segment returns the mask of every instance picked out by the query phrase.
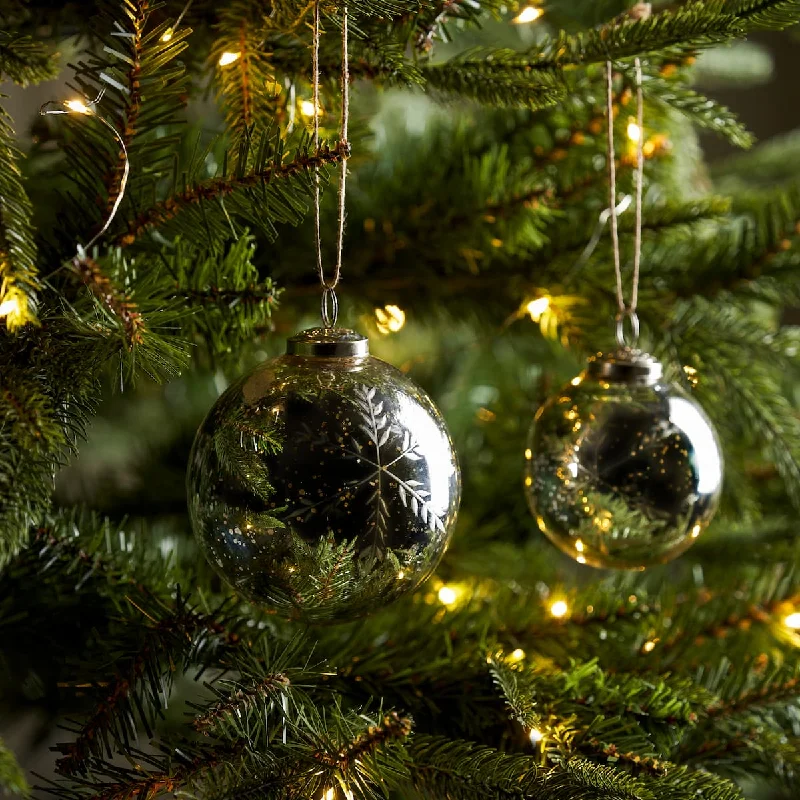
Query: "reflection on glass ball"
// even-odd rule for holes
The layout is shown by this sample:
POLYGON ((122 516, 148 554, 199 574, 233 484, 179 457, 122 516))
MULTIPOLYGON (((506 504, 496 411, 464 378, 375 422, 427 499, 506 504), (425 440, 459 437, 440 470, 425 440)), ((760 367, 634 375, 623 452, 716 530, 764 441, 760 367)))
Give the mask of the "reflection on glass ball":
POLYGON ((372 611, 415 588, 430 575, 444 553, 454 527, 460 496, 460 472, 446 425, 429 397, 398 369, 368 355, 366 339, 351 331, 315 328, 291 339, 288 354, 265 362, 225 390, 200 427, 191 454, 187 482, 189 508, 194 530, 211 564, 240 594, 285 616, 309 622, 349 620, 372 611))
POLYGON ((544 404, 537 413, 529 435, 525 479, 526 495, 538 526, 549 539, 578 562, 598 567, 637 569, 671 560, 689 547, 706 528, 716 509, 722 488, 723 460, 715 430, 700 406, 678 387, 661 382, 661 364, 639 351, 624 350, 612 355, 593 358, 585 371, 544 404))

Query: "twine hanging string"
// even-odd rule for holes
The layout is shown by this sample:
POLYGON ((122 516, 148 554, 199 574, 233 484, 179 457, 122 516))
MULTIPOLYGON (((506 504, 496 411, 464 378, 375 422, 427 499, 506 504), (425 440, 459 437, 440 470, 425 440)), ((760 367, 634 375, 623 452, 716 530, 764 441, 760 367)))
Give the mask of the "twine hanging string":
POLYGON ((41 106, 39 113, 43 116, 52 115, 75 114, 94 117, 102 123, 112 134, 119 145, 124 158, 123 169, 116 198, 102 226, 85 245, 77 244, 77 258, 83 258, 88 250, 99 241, 109 228, 116 215, 124 197, 129 176, 130 166, 128 152, 122 136, 114 126, 97 112, 97 105, 102 98, 105 90, 102 90, 94 100, 84 102, 80 100, 60 101, 48 101, 41 106))
POLYGON ((636 311, 638 303, 638 290, 640 273, 642 230, 642 219, 643 155, 643 103, 641 62, 638 56, 634 62, 635 73, 638 135, 636 139, 635 202, 635 221, 633 271, 630 304, 625 302, 621 264, 616 199, 616 167, 614 137, 613 102, 613 66, 610 60, 606 62, 606 92, 608 128, 607 145, 607 159, 608 163, 610 224, 616 284, 617 313, 616 318, 616 338, 620 347, 636 346, 639 334, 639 321, 636 311), (630 344, 626 340, 624 326, 626 318, 630 320, 631 328, 631 339, 630 344))
MULTIPOLYGON (((349 113, 348 9, 345 2, 342 9, 341 58, 341 95, 342 101, 339 142, 341 153, 341 169, 338 188, 337 250, 333 275, 330 279, 326 278, 322 255, 321 234, 320 188, 319 167, 314 166, 314 218, 317 271, 322 289, 321 314, 324 327, 329 328, 336 326, 338 315, 338 301, 335 291, 341 277, 345 224, 347 165, 349 153, 348 135, 349 113)), ((319 94, 319 50, 321 33, 320 28, 320 0, 315 0, 314 7, 312 51, 313 123, 313 139, 315 150, 319 150, 319 119, 320 115, 319 94)))

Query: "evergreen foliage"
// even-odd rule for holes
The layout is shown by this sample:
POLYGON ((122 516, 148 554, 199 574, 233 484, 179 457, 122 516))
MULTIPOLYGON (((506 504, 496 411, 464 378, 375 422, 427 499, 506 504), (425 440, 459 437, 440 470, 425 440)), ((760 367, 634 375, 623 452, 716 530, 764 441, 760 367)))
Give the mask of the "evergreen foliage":
MULTIPOLYGON (((28 148, 0 110, 0 705, 11 720, 27 705, 47 706, 62 725, 51 775, 30 780, 0 740, 0 790, 25 795, 30 782, 57 798, 119 800, 177 795, 210 798, 526 798, 546 800, 741 800, 754 786, 796 797, 800 772, 800 638, 790 616, 800 610, 796 522, 800 499, 800 418, 797 413, 799 331, 784 319, 800 301, 800 151, 796 135, 759 146, 735 115, 693 85, 695 54, 763 29, 782 30, 800 21, 796 0, 708 0, 656 5, 649 17, 623 3, 551 3, 525 43, 504 27, 511 12, 495 0, 352 0, 350 62, 356 94, 351 142, 337 142, 340 4, 323 2, 321 145, 310 137, 310 19, 313 3, 235 0, 183 3, 123 0, 57 4, 0 0, 0 77, 24 87, 57 76, 59 50, 78 42, 64 99, 82 97, 90 113, 37 118, 28 148), (188 437, 226 382, 300 326, 318 302, 309 210, 317 171, 323 184, 323 242, 332 242, 336 208, 328 180, 352 147, 342 307, 387 359, 412 370, 444 407, 464 465, 464 506, 453 546, 433 579, 413 595, 357 623, 301 629, 241 600, 203 562, 188 531, 182 494, 188 437), (520 445, 537 403, 574 375, 584 354, 612 346, 613 276, 609 237, 593 237, 606 204, 604 62, 611 61, 619 190, 631 193, 635 154, 626 132, 635 112, 633 58, 643 58, 645 187, 641 309, 644 342, 702 404, 721 433, 727 471, 724 505, 714 529, 674 565, 637 574, 578 573, 536 535, 520 486, 520 445), (714 132, 749 152, 704 169, 694 129, 714 132), (407 312, 405 331, 388 336, 372 313, 394 304, 407 312), (124 154, 103 120, 118 130, 131 163, 123 194, 124 154), (105 235, 86 248, 119 202, 118 212, 105 235), (571 21, 562 32, 546 25, 560 16, 571 21), (548 299, 537 317, 528 303, 548 299)), ((338 570, 350 546, 333 541, 312 556, 338 570)), ((633 212, 620 215, 623 265, 632 261, 633 212)))

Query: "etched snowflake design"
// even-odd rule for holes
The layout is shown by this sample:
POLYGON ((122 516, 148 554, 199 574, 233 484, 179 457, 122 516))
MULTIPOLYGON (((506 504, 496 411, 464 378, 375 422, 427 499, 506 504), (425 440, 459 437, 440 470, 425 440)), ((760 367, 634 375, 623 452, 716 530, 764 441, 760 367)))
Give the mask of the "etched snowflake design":
POLYGON ((410 431, 398 423, 389 421, 389 415, 384 412, 384 401, 378 398, 375 387, 359 385, 355 388, 355 404, 359 411, 358 429, 368 438, 364 444, 353 434, 348 441, 337 441, 323 431, 305 431, 310 441, 339 452, 347 458, 356 459, 367 468, 364 475, 342 487, 337 495, 317 501, 301 500, 302 507, 292 512, 289 517, 302 517, 313 509, 329 508, 338 504, 344 494, 351 494, 367 484, 373 488, 366 502, 372 507, 368 521, 373 531, 372 544, 361 553, 362 558, 369 560, 382 559, 385 555, 390 510, 387 501, 387 492, 395 485, 401 503, 433 533, 445 533, 444 522, 431 503, 431 494, 420 480, 401 478, 393 468, 402 461, 417 461, 424 458, 419 445, 410 431), (393 457, 385 455, 390 446, 395 448, 400 440, 400 453, 393 457))

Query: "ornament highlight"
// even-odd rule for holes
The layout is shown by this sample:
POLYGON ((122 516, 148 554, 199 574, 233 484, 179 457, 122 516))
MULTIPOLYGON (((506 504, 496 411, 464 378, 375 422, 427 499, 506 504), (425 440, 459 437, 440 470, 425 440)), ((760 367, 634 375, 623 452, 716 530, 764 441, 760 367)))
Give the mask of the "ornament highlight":
POLYGON ((349 329, 325 328, 306 330, 289 340, 286 355, 268 360, 230 386, 217 401, 198 431, 192 450, 187 479, 188 502, 194 531, 211 565, 245 597, 284 616, 309 622, 346 621, 370 612, 419 586, 436 567, 451 538, 460 499, 460 473, 454 449, 443 419, 428 396, 400 371, 369 354, 367 339, 349 329))
POLYGON ((723 460, 716 432, 701 407, 678 386, 662 382, 662 364, 643 352, 624 347, 614 353, 591 358, 586 369, 540 408, 531 427, 526 455, 525 492, 538 526, 552 542, 578 562, 597 567, 636 569, 669 561, 685 551, 706 528, 716 509, 722 488, 723 460))

